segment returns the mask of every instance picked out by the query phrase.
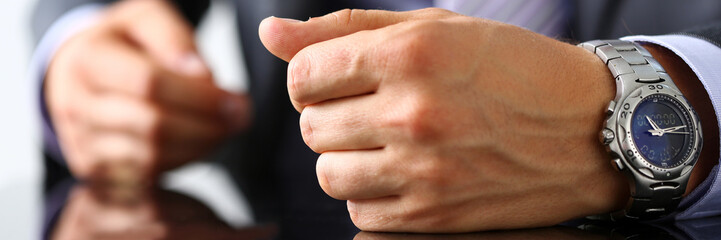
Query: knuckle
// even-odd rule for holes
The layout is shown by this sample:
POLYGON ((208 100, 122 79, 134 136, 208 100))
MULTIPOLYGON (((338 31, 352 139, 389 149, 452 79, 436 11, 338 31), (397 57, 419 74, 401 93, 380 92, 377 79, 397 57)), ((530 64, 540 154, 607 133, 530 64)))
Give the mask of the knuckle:
POLYGON ((387 216, 383 216, 372 214, 362 210, 365 207, 360 207, 361 204, 371 204, 369 203, 357 203, 353 201, 348 201, 347 205, 350 218, 354 225, 360 229, 364 231, 384 231, 388 230, 383 226, 387 226, 390 218, 387 216))
POLYGON ((342 9, 334 12, 329 16, 332 16, 337 23, 346 23, 351 19, 351 15, 353 10, 351 9, 345 8, 347 9, 342 9))
POLYGON ((328 159, 327 154, 321 154, 318 159, 316 166, 316 172, 319 183, 323 191, 330 196, 335 198, 335 193, 331 187, 331 180, 329 177, 330 167, 330 159, 328 159))
POLYGON ((424 161, 419 161, 413 165, 411 172, 412 176, 411 178, 416 180, 419 184, 419 186, 422 186, 428 189, 441 189, 448 184, 447 181, 446 176, 450 176, 447 174, 454 174, 453 172, 449 172, 449 170, 443 160, 439 158, 435 157, 427 157, 424 161))
POLYGON ((81 179, 86 179, 92 176, 98 167, 97 161, 92 161, 94 160, 87 156, 88 153, 73 152, 67 156, 67 160, 71 171, 72 171, 73 175, 81 179))
POLYGON ((155 172, 161 170, 157 168, 161 166, 161 159, 165 158, 162 148, 158 142, 151 142, 153 141, 143 142, 142 140, 138 142, 139 144, 133 146, 133 152, 128 152, 126 158, 137 168, 139 174, 144 176, 150 173, 155 172))
POLYGON ((344 200, 351 199, 353 194, 356 192, 358 185, 363 183, 355 181, 352 175, 342 169, 342 167, 335 165, 333 159, 330 159, 329 154, 322 154, 319 158, 316 167, 319 183, 326 194, 335 199, 344 200))
POLYGON ((130 82, 132 91, 140 97, 144 99, 154 99, 159 83, 159 79, 157 75, 157 70, 149 64, 143 64, 136 69, 134 73, 130 75, 130 82))
POLYGON ((366 219, 363 214, 360 213, 359 204, 361 204, 354 201, 347 201, 347 208, 351 220, 355 226, 364 231, 370 231, 367 220, 366 219))
POLYGON ((428 120, 430 115, 429 111, 421 107, 417 107, 409 112, 405 117, 406 125, 406 132, 413 140, 422 141, 426 139, 431 137, 432 127, 431 123, 428 120))
POLYGON ((348 50, 342 49, 337 51, 333 57, 339 63, 340 63, 337 67, 344 69, 341 76, 339 76, 341 82, 349 82, 358 81, 363 78, 370 77, 367 71, 373 67, 373 55, 366 52, 352 52, 348 50))
POLYGON ((385 125, 392 129, 396 129, 400 130, 401 134, 409 140, 413 142, 420 143, 434 139, 438 136, 438 129, 437 115, 439 111, 436 110, 432 103, 427 103, 427 100, 414 100, 401 106, 399 111, 391 115, 390 119, 386 120, 385 125))
POLYGON ((308 97, 306 93, 307 86, 309 82, 309 74, 310 68, 309 57, 306 51, 301 51, 290 61, 288 69, 288 79, 287 86, 289 93, 290 98, 297 103, 303 105, 307 105, 308 97))
POLYGON ((427 71, 427 69, 432 68, 433 61, 437 56, 436 48, 440 43, 441 45, 443 28, 444 23, 436 20, 425 20, 423 21, 418 21, 408 24, 404 29, 400 30, 400 35, 391 45, 389 54, 398 60, 394 62, 400 63, 400 70, 407 74, 424 75, 427 71))
POLYGON ((65 102, 57 102, 53 104, 49 104, 49 106, 52 106, 51 113, 54 113, 51 119, 55 122, 70 122, 77 118, 78 112, 79 109, 72 106, 72 105, 65 102))
POLYGON ((430 8, 425 8, 418 11, 420 11, 426 15, 426 17, 436 18, 440 18, 445 17, 458 15, 458 14, 449 10, 441 8, 432 7, 430 8))
POLYGON ((315 140, 313 134, 313 129, 312 122, 311 118, 313 113, 313 107, 307 107, 301 112, 300 121, 301 135, 306 145, 310 148, 317 153, 321 153, 320 147, 315 140))
MULTIPOLYGON (((142 124, 141 133, 145 138, 147 142, 148 146, 154 149, 158 147, 162 141, 164 121, 164 115, 161 109, 152 108, 148 113, 146 118, 142 124)), ((152 156, 154 154, 147 154, 152 156)))
POLYGON ((350 212, 350 216, 351 220, 355 226, 364 231, 378 231, 378 227, 374 223, 373 225, 374 220, 367 217, 365 215, 356 213, 350 212))
POLYGON ((331 13, 330 15, 336 23, 336 24, 341 25, 348 25, 352 24, 353 18, 358 14, 364 14, 366 10, 354 9, 344 9, 331 13))
POLYGON ((71 121, 77 117, 79 111, 83 110, 85 109, 74 106, 80 101, 76 101, 80 94, 74 94, 73 89, 66 86, 70 84, 67 84, 61 80, 68 80, 67 78, 63 79, 57 78, 48 78, 45 89, 45 96, 44 96, 47 109, 47 113, 51 115, 50 120, 54 122, 54 123, 71 121))
POLYGON ((148 164, 142 169, 147 169, 151 172, 156 170, 159 160, 163 158, 163 153, 158 145, 149 144, 145 146, 144 146, 139 157, 140 163, 148 164))

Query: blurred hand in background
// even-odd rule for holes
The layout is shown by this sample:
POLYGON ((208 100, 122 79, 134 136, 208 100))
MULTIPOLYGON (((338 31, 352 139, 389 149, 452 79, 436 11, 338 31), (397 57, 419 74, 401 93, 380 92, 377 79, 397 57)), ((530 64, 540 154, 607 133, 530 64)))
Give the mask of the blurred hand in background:
POLYGON ((228 135, 243 129, 249 125, 250 115, 249 97, 223 91, 214 84, 212 74, 196 50, 192 29, 171 4, 157 0, 148 1, 132 0, 112 5, 104 12, 96 25, 74 36, 64 43, 53 58, 46 76, 45 91, 48 109, 69 166, 74 175, 80 178, 114 178, 118 169, 122 169, 126 176, 150 178, 165 170, 178 166, 209 153, 228 135))

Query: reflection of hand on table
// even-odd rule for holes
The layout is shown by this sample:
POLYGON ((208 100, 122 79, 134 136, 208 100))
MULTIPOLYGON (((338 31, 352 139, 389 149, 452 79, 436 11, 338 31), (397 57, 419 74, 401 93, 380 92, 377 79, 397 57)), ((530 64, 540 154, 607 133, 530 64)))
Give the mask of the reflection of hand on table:
POLYGON ((266 227, 242 229, 234 229, 222 221, 207 207, 198 201, 180 194, 158 189, 110 188, 105 189, 82 186, 76 186, 71 192, 67 203, 56 225, 52 235, 52 239, 70 239, 74 240, 91 239, 267 239, 274 235, 273 228, 266 227))
POLYGON ((117 169, 128 168, 131 176, 155 176, 160 172, 180 165, 204 155, 213 149, 229 134, 248 126, 250 110, 247 97, 226 92, 214 85, 212 74, 197 52, 191 27, 169 2, 157 0, 137 1, 122 1, 109 7, 100 14, 97 24, 77 34, 62 44, 53 58, 47 73, 44 90, 48 109, 67 163, 75 176, 80 178, 113 177, 117 169))
POLYGON ((578 47, 542 36, 523 29, 491 21, 463 16, 439 9, 427 9, 411 12, 344 10, 303 22, 268 17, 260 26, 260 38, 272 53, 289 62, 288 87, 292 103, 301 114, 300 125, 305 143, 321 155, 316 165, 320 186, 333 198, 348 200, 348 209, 355 224, 364 231, 454 232, 552 225, 568 219, 620 209, 627 200, 628 192, 625 179, 611 168, 607 154, 596 138, 604 116, 602 112, 614 92, 613 80, 606 66, 595 56, 578 47))
POLYGON ((356 235, 354 240, 477 240, 481 239, 486 240, 512 240, 516 239, 521 240, 578 240, 607 239, 614 234, 600 234, 569 227, 556 226, 556 227, 498 231, 458 234, 408 234, 388 233, 366 232, 361 232, 356 235))

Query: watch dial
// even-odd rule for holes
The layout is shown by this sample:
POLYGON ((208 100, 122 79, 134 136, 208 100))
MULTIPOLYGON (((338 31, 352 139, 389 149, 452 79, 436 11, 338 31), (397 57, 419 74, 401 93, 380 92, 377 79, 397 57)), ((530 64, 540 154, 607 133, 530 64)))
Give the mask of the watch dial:
POLYGON ((691 154, 694 144, 695 128, 687 111, 676 99, 668 95, 662 94, 653 94, 644 98, 637 106, 633 113, 631 130, 634 142, 640 154, 649 162, 657 167, 668 168, 674 167, 680 165, 691 154))

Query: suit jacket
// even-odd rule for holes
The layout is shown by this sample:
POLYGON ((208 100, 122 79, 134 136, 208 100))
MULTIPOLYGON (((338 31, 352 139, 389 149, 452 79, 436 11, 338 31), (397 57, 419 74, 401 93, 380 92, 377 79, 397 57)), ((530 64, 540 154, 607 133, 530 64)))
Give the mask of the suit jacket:
MULTIPOLYGON (((315 161, 318 156, 305 146, 300 134, 298 123, 298 115, 288 101, 286 85, 286 63, 271 55, 263 46, 257 36, 257 29, 261 20, 269 16, 275 16, 299 19, 322 15, 342 8, 365 7, 357 4, 364 1, 304 0, 236 0, 237 18, 245 60, 250 78, 249 88, 256 112, 253 126, 250 131, 233 139, 228 144, 233 146, 218 153, 215 157, 228 168, 251 204, 257 220, 261 222, 271 221, 279 224, 286 239, 315 233, 344 238, 352 235, 357 231, 350 221, 344 202, 332 199, 321 191, 315 175, 315 161)), ((709 0, 684 1, 664 0, 646 0, 630 1, 609 0, 605 1, 573 1, 575 13, 567 25, 567 38, 579 41, 604 38, 616 38, 628 35, 645 34, 661 34, 681 32, 701 37, 721 47, 721 24, 692 29, 712 22, 721 21, 721 1, 709 0)), ((51 23, 66 11, 81 4, 94 2, 109 3, 113 0, 41 0, 33 16, 33 28, 37 40, 47 30, 51 23)), ((174 0, 178 8, 191 23, 196 24, 207 8, 209 0, 174 0)), ((62 168, 52 161, 46 161, 48 166, 49 182, 53 182, 52 172, 62 168)))

